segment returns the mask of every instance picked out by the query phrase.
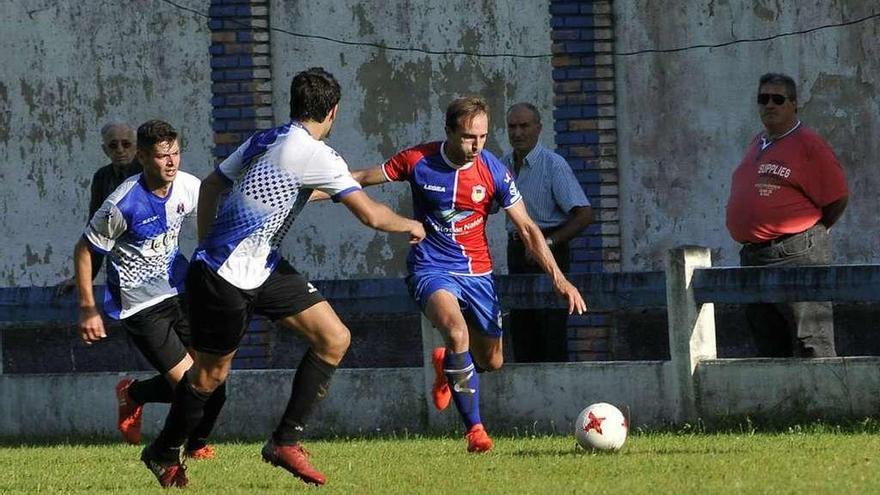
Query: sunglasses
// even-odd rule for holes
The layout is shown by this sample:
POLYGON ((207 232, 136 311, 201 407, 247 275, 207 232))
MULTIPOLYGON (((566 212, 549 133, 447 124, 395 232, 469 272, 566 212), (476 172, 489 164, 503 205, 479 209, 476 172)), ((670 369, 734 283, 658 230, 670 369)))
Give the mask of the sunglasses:
POLYGON ((134 144, 128 141, 120 141, 122 142, 115 141, 111 141, 107 146, 111 149, 115 150, 119 148, 128 149, 134 144))
POLYGON ((778 105, 782 105, 788 98, 787 96, 779 94, 774 94, 762 93, 757 95, 757 103, 761 105, 766 105, 772 100, 774 104, 778 105))

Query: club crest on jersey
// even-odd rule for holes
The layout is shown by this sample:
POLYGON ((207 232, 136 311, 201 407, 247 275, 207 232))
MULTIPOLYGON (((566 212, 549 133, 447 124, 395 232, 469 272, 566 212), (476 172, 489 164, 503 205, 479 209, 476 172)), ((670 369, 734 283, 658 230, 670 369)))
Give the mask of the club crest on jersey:
POLYGON ((485 186, 481 185, 475 185, 472 189, 471 194, 471 198, 473 201, 478 203, 482 201, 486 198, 486 190, 485 186))
POLYGON ((185 207, 183 203, 182 202, 178 204, 176 210, 177 214, 183 214, 185 211, 185 207))

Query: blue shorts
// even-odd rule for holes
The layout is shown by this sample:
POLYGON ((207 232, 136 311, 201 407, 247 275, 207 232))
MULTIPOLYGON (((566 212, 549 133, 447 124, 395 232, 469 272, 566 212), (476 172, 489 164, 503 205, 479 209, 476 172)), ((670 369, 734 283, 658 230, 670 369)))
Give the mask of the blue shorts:
POLYGON ((432 294, 438 290, 445 290, 453 294, 458 300, 463 313, 472 317, 483 334, 495 338, 501 338, 503 332, 501 326, 501 309, 492 275, 472 276, 462 276, 445 273, 415 273, 409 275, 406 280, 410 293, 424 311, 428 300, 432 294))

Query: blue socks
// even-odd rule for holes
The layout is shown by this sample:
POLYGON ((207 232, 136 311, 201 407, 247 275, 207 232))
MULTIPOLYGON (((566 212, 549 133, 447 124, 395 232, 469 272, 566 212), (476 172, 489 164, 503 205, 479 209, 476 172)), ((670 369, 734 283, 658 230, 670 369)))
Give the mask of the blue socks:
POLYGON ((444 371, 448 380, 453 399, 468 431, 473 425, 481 423, 479 408, 479 380, 470 352, 455 353, 447 349, 444 361, 444 371))

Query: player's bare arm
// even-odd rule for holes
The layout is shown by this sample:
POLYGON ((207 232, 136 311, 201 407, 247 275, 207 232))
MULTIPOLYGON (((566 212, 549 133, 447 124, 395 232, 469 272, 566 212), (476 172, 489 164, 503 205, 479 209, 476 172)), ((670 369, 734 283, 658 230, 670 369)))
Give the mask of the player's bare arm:
POLYGON ((403 217, 397 214, 384 204, 373 201, 364 191, 356 191, 344 196, 341 201, 363 224, 375 229, 387 232, 395 232, 408 233, 410 237, 410 244, 415 244, 421 241, 425 236, 425 230, 421 223, 411 219, 403 217))
POLYGON ((78 327, 81 338, 85 343, 90 344, 106 337, 106 333, 102 318, 96 306, 92 283, 92 260, 90 251, 86 241, 81 237, 76 245, 74 253, 76 286, 78 287, 80 315, 78 327))
POLYGON ((569 313, 583 314, 586 310, 586 304, 578 289, 569 282, 559 268, 552 254, 540 229, 528 215, 524 201, 521 200, 505 210, 522 239, 527 251, 551 279, 558 294, 567 301, 569 313))
POLYGON ((370 168, 352 171, 353 178, 360 183, 362 187, 366 187, 387 182, 387 179, 384 173, 381 165, 370 168))
MULTIPOLYGON (((387 182, 387 179, 382 171, 381 165, 367 169, 357 170, 351 172, 353 178, 363 187, 379 184, 387 182)), ((330 195, 324 192, 315 189, 310 196, 309 202, 324 201, 330 199, 330 195)))
POLYGON ((231 187, 229 183, 215 171, 214 171, 201 182, 198 205, 197 222, 198 240, 202 240, 206 237, 216 216, 218 203, 221 195, 231 187))

